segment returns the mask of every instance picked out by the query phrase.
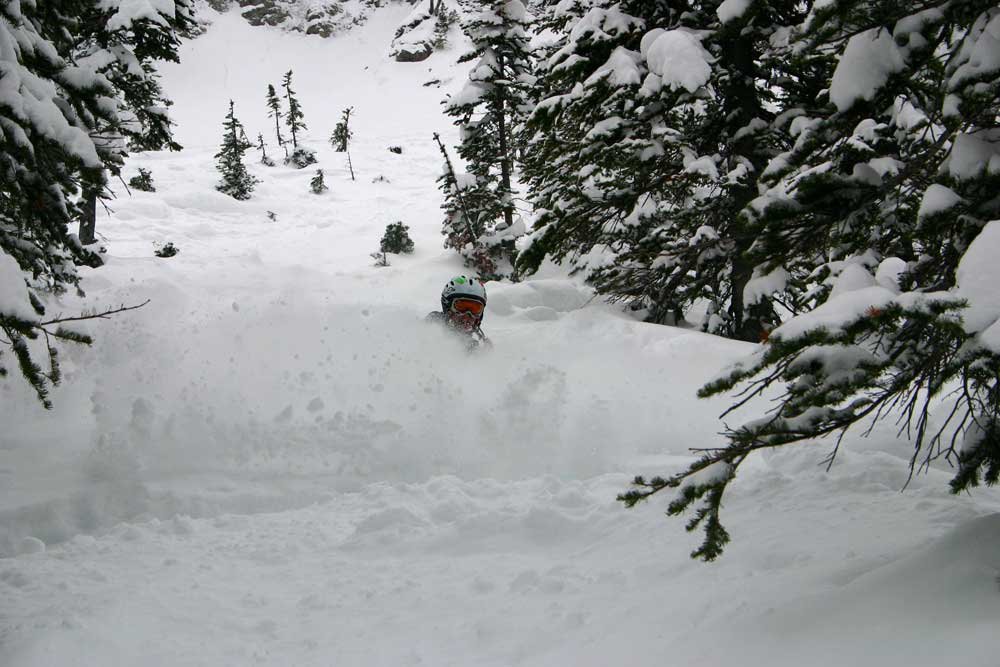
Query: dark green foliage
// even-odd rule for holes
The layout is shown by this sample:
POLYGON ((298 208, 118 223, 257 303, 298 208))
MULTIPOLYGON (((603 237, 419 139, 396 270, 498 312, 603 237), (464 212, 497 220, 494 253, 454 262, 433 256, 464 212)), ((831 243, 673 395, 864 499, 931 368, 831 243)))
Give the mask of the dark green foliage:
POLYGON ((315 174, 310 183, 310 189, 315 194, 321 194, 329 190, 328 186, 325 183, 323 169, 317 169, 315 174))
POLYGON ((247 171, 243 156, 252 146, 243 138, 242 125, 239 120, 235 117, 233 100, 231 100, 226 118, 224 122, 224 132, 223 141, 219 152, 215 154, 217 167, 222 179, 216 189, 238 200, 248 200, 256 185, 259 181, 247 171))
POLYGON ((266 145, 263 138, 262 133, 258 133, 258 139, 257 148, 261 153, 261 164, 270 167, 276 166, 274 160, 269 157, 266 152, 266 145))
POLYGON ((404 225, 401 221, 387 225, 385 232, 380 242, 381 253, 409 254, 413 252, 414 248, 414 243, 408 233, 409 227, 404 225))
MULTIPOLYGON (((0 107, 0 279, 6 283, 4 292, 23 293, 23 303, 4 303, 0 310, 0 340, 44 406, 50 408, 49 389, 61 380, 57 342, 90 343, 90 337, 59 326, 61 319, 44 320, 48 298, 73 288, 79 293, 76 265, 101 266, 100 255, 85 248, 69 230, 70 224, 82 220, 105 190, 107 173, 120 173, 129 143, 138 148, 172 147, 162 98, 150 61, 176 59, 177 33, 190 21, 190 5, 184 0, 177 0, 159 21, 143 18, 112 30, 108 18, 113 9, 90 2, 0 2, 0 42, 3 46, 0 107), (92 57, 91 63, 101 62, 101 77, 77 63, 92 57), (139 70, 125 71, 125 63, 139 64, 139 70), (46 355, 47 364, 34 361, 38 354, 46 355)), ((8 358, 0 354, 0 375, 6 376, 8 358)))
POLYGON ((563 4, 560 16, 564 31, 578 24, 589 28, 570 31, 543 73, 539 103, 527 126, 526 175, 539 212, 530 249, 518 260, 522 270, 533 271, 546 256, 571 263, 587 275, 599 292, 642 313, 648 322, 675 323, 696 303, 706 303, 716 315, 701 324, 707 330, 755 342, 778 321, 768 298, 746 305, 742 297, 754 266, 746 255, 755 238, 755 228, 742 212, 757 195, 757 180, 771 157, 787 144, 787 137, 770 127, 784 63, 771 52, 774 29, 802 17, 802 7, 788 0, 753 3, 749 11, 721 26, 713 3, 689 6, 682 13, 654 3, 632 3, 632 14, 621 14, 622 6, 590 10, 581 21, 563 4), (702 85, 663 85, 639 52, 640 41, 653 25, 670 30, 695 30, 702 36, 699 45, 709 71, 702 85), (592 253, 598 249, 603 256, 595 264, 592 253))
POLYGON ((767 415, 726 431, 727 445, 707 451, 695 464, 668 479, 636 480, 638 488, 620 496, 628 506, 664 489, 679 490, 668 512, 695 511, 688 528, 701 526, 706 541, 696 555, 709 560, 720 553, 728 538, 718 521, 723 493, 747 457, 763 449, 812 443, 828 435, 836 438, 825 461, 832 466, 841 439, 850 428, 893 418, 912 443, 911 474, 927 469, 935 459, 944 458, 957 470, 950 484, 955 494, 1000 479, 1000 351, 984 337, 983 304, 968 304, 959 262, 976 256, 964 279, 975 285, 995 251, 996 227, 984 235, 1000 214, 996 193, 1000 179, 977 152, 998 131, 996 110, 1000 105, 1000 66, 973 60, 974 47, 997 10, 989 3, 873 4, 852 0, 827 4, 792 34, 792 41, 776 54, 794 65, 797 77, 784 80, 771 127, 792 137, 788 147, 771 158, 758 179, 761 197, 740 211, 756 238, 744 254, 758 276, 785 275, 788 309, 799 317, 769 333, 758 353, 700 391, 702 397, 739 389, 739 400, 727 413, 768 396, 775 406, 767 415), (885 80, 860 94, 851 86, 831 85, 833 56, 878 59, 872 66, 882 66, 895 50, 906 50, 885 80), (707 468, 727 472, 700 483, 707 468))
POLYGON ((150 171, 140 167, 138 170, 138 174, 129 179, 128 184, 131 188, 142 191, 149 192, 155 192, 155 188, 152 179, 150 171))
POLYGON ((446 7, 441 7, 436 14, 434 28, 434 38, 433 42, 434 48, 440 50, 446 48, 448 44, 448 35, 452 26, 458 22, 459 17, 457 12, 446 7))
POLYGON ((269 110, 267 115, 274 119, 276 136, 277 141, 280 147, 284 148, 286 157, 288 157, 288 151, 285 140, 281 133, 281 120, 283 116, 281 109, 281 104, 280 99, 273 85, 269 84, 266 96, 266 102, 269 110))
POLYGON ((82 19, 73 25, 74 57, 79 60, 93 59, 101 64, 97 69, 114 87, 121 110, 121 123, 103 127, 97 142, 119 132, 128 141, 129 149, 139 151, 180 150, 181 146, 172 137, 171 122, 167 114, 172 102, 163 95, 155 65, 157 61, 178 62, 178 51, 181 36, 194 26, 193 7, 189 0, 174 0, 172 8, 158 8, 157 18, 142 17, 125 24, 111 20, 118 11, 117 3, 86 2, 77 4, 83 13, 82 19))
POLYGON ((448 169, 453 173, 440 182, 445 195, 445 220, 443 226, 446 247, 452 247, 465 257, 467 263, 477 268, 482 278, 495 278, 513 272, 513 239, 520 234, 521 225, 515 226, 512 178, 519 144, 514 130, 523 117, 527 98, 526 91, 534 82, 530 55, 527 50, 527 22, 519 2, 484 3, 480 12, 463 28, 472 41, 473 49, 460 58, 460 62, 478 61, 467 84, 456 97, 447 102, 446 112, 461 129, 462 141, 457 151, 469 169, 469 176, 456 174, 449 163, 448 169), (462 206, 456 208, 457 189, 461 189, 462 206))
POLYGON ((341 120, 336 125, 330 139, 331 144, 337 152, 346 152, 348 149, 349 142, 353 135, 349 127, 349 122, 353 107, 348 107, 343 111, 341 120))
POLYGON ((285 114, 285 121, 291 134, 293 149, 298 149, 298 134, 307 129, 304 119, 304 115, 300 104, 295 96, 295 92, 291 89, 291 82, 293 73, 290 69, 284 76, 282 84, 285 94, 288 110, 285 114))

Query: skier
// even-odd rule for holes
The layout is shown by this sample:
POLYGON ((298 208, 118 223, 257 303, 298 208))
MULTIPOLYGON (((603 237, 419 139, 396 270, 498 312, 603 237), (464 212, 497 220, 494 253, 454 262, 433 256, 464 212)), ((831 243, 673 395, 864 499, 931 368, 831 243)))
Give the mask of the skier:
POLYGON ((429 313, 426 320, 444 323, 452 331, 467 338, 468 349, 474 349, 482 345, 491 346, 490 341, 483 332, 481 327, 487 300, 485 288, 480 280, 462 275, 452 278, 444 287, 441 294, 441 311, 429 313))

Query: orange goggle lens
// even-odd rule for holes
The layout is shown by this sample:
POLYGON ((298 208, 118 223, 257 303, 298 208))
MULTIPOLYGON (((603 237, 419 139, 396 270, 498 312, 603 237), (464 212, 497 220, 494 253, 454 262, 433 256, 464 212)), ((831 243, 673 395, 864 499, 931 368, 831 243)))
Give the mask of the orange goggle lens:
POLYGON ((481 302, 469 299, 457 299, 452 302, 451 309, 456 312, 463 313, 469 313, 474 315, 478 315, 482 313, 485 307, 481 302))

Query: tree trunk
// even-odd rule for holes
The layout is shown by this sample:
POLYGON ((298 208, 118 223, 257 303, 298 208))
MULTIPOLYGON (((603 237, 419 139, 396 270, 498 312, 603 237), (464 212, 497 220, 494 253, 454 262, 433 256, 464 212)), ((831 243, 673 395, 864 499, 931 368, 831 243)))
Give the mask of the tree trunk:
MULTIPOLYGON (((744 301, 744 289, 751 278, 754 266, 749 257, 749 251, 754 239, 754 230, 737 214, 757 196, 756 181, 733 189, 732 195, 734 201, 731 237, 735 245, 730 276, 731 293, 729 310, 732 326, 732 334, 735 338, 750 342, 761 342, 774 315, 771 299, 767 297, 748 307, 744 301)), ((731 119, 728 130, 730 136, 756 118, 768 118, 754 83, 756 72, 754 41, 748 36, 741 35, 726 55, 728 69, 732 72, 731 87, 727 96, 727 117, 731 119)), ((754 166, 755 174, 761 174, 767 163, 767 158, 755 143, 757 139, 752 134, 733 142, 731 153, 747 157, 754 166)))
POLYGON ((97 192, 92 190, 85 190, 83 196, 82 209, 78 234, 80 242, 85 245, 96 243, 96 214, 97 192))
MULTIPOLYGON (((513 222, 513 216, 511 178, 511 160, 506 119, 505 90, 503 87, 498 98, 498 127, 501 158, 501 186, 505 201, 503 209, 505 226, 510 227, 513 222)), ((501 76, 504 71, 504 57, 498 53, 497 60, 501 76)))

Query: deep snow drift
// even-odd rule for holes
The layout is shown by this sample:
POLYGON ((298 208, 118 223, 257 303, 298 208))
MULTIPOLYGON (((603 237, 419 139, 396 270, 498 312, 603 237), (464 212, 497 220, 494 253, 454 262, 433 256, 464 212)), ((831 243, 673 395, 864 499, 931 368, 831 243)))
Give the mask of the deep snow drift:
POLYGON ((51 413, 43 412, 16 377, 0 384, 0 664, 7 665, 383 665, 610 665, 658 656, 680 665, 938 665, 948 658, 969 665, 995 664, 1000 616, 1000 506, 993 491, 953 499, 941 469, 916 478, 903 494, 909 448, 887 425, 868 438, 850 437, 831 471, 817 467, 827 445, 759 456, 740 476, 725 507, 734 542, 718 564, 702 565, 687 558, 695 542, 656 500, 628 512, 613 500, 634 473, 669 473, 689 458, 689 448, 717 445, 724 400, 699 401, 694 390, 751 347, 698 333, 636 322, 554 268, 522 284, 491 284, 486 330, 496 345, 488 354, 470 356, 421 318, 436 306, 440 286, 462 266, 441 249, 436 131, 454 137, 438 101, 462 84, 455 51, 415 64, 397 64, 386 56, 393 31, 409 10, 404 6, 379 10, 363 28, 329 41, 251 28, 234 15, 219 16, 206 35, 184 46, 182 65, 163 68, 184 152, 135 156, 126 178, 140 166, 151 170, 158 192, 124 192, 98 223, 109 265, 85 274, 86 302, 66 299, 65 310, 152 301, 145 308, 94 325, 94 348, 66 350, 66 377, 51 413), (263 182, 248 203, 217 194, 213 157, 230 97, 249 134, 272 137, 263 92, 291 68, 330 193, 310 194, 311 169, 252 167, 263 182), (379 270, 370 258, 387 223, 409 224, 417 252, 379 270), (355 106, 354 183, 344 160, 325 141, 345 106, 355 106), (182 251, 170 260, 153 257, 154 245, 171 241, 182 251))

